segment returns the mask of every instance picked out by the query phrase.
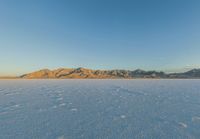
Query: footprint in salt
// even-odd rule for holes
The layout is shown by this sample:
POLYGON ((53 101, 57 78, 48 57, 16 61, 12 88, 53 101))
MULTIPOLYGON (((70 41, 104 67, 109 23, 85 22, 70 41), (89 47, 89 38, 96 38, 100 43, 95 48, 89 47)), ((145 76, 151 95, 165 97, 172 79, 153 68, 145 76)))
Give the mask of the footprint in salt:
POLYGON ((5 111, 2 111, 4 112, 0 112, 0 116, 3 115, 7 114, 9 112, 5 111))
POLYGON ((61 97, 56 99, 58 101, 60 101, 64 99, 61 97))
POLYGON ((79 110, 75 108, 74 108, 73 108, 70 110, 75 112, 79 110))
POLYGON ((17 104, 12 107, 19 107, 21 105, 17 104))
POLYGON ((61 107, 66 105, 66 103, 62 103, 58 105, 61 106, 61 107))
POLYGON ((18 95, 22 93, 5 93, 4 95, 10 96, 14 95, 18 95))
POLYGON ((13 111, 19 108, 21 106, 19 104, 11 103, 13 104, 4 108, 5 109, 9 111, 13 111))
POLYGON ((125 119, 127 117, 124 115, 119 116, 123 119, 125 119))
POLYGON ((58 96, 62 96, 62 92, 61 91, 58 95, 58 96))
POLYGON ((177 123, 180 125, 178 126, 181 126, 183 128, 187 128, 187 124, 186 124, 182 122, 177 123))
POLYGON ((45 112, 47 110, 42 108, 41 108, 37 111, 40 112, 45 112))
POLYGON ((51 108, 56 109, 58 107, 55 105, 51 108))
POLYGON ((200 123, 200 117, 196 116, 194 117, 192 117, 192 121, 195 122, 199 121, 200 123))
POLYGON ((64 135, 60 136, 56 139, 65 139, 64 135))

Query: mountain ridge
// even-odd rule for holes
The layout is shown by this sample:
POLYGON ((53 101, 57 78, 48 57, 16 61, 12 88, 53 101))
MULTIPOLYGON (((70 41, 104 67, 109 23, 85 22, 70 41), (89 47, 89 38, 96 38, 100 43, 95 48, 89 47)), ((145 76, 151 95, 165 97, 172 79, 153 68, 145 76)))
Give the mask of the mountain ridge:
POLYGON ((20 76, 16 78, 29 79, 125 79, 144 78, 169 78, 200 78, 200 69, 193 69, 186 72, 180 73, 172 73, 168 74, 164 72, 152 70, 153 71, 147 71, 139 69, 133 70, 121 70, 117 69, 113 70, 96 70, 79 67, 80 68, 60 68, 53 70, 46 69, 42 69, 37 71, 21 75, 22 76, 20 76))

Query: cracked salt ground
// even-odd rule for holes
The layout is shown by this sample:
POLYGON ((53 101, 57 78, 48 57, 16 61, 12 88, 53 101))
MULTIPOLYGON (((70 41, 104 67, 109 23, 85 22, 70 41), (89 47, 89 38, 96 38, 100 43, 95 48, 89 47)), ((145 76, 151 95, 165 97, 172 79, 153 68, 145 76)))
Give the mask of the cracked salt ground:
POLYGON ((199 139, 200 135, 200 88, 199 84, 200 80, 11 80, 5 83, 2 79, 0 82, 0 138, 5 139, 36 139, 61 139, 65 138, 76 139, 91 139, 95 138, 124 139, 130 139, 134 138, 139 139, 158 138, 167 139, 171 138, 184 139, 199 139))

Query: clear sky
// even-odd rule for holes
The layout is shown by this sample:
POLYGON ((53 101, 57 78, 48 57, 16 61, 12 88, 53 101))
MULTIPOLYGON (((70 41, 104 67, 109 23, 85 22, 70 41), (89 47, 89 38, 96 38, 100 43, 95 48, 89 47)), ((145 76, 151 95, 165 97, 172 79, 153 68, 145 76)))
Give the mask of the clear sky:
POLYGON ((95 69, 135 69, 139 68, 147 70, 152 70, 177 71, 187 68, 200 67, 200 0, 0 0, 0 75, 16 75, 44 68, 48 68, 53 69, 61 67, 83 67, 95 69))

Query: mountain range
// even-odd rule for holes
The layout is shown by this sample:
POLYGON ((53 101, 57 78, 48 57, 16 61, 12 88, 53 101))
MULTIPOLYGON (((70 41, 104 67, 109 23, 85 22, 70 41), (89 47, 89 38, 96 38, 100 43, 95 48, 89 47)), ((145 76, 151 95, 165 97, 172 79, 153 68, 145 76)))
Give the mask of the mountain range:
POLYGON ((132 70, 95 70, 83 68, 61 68, 54 70, 44 69, 30 73, 22 75, 16 78, 29 79, 121 79, 119 78, 125 79, 144 78, 200 78, 200 69, 193 69, 189 71, 181 73, 172 73, 168 74, 164 72, 160 71, 161 72, 155 71, 147 71, 139 69, 131 71, 132 70))

